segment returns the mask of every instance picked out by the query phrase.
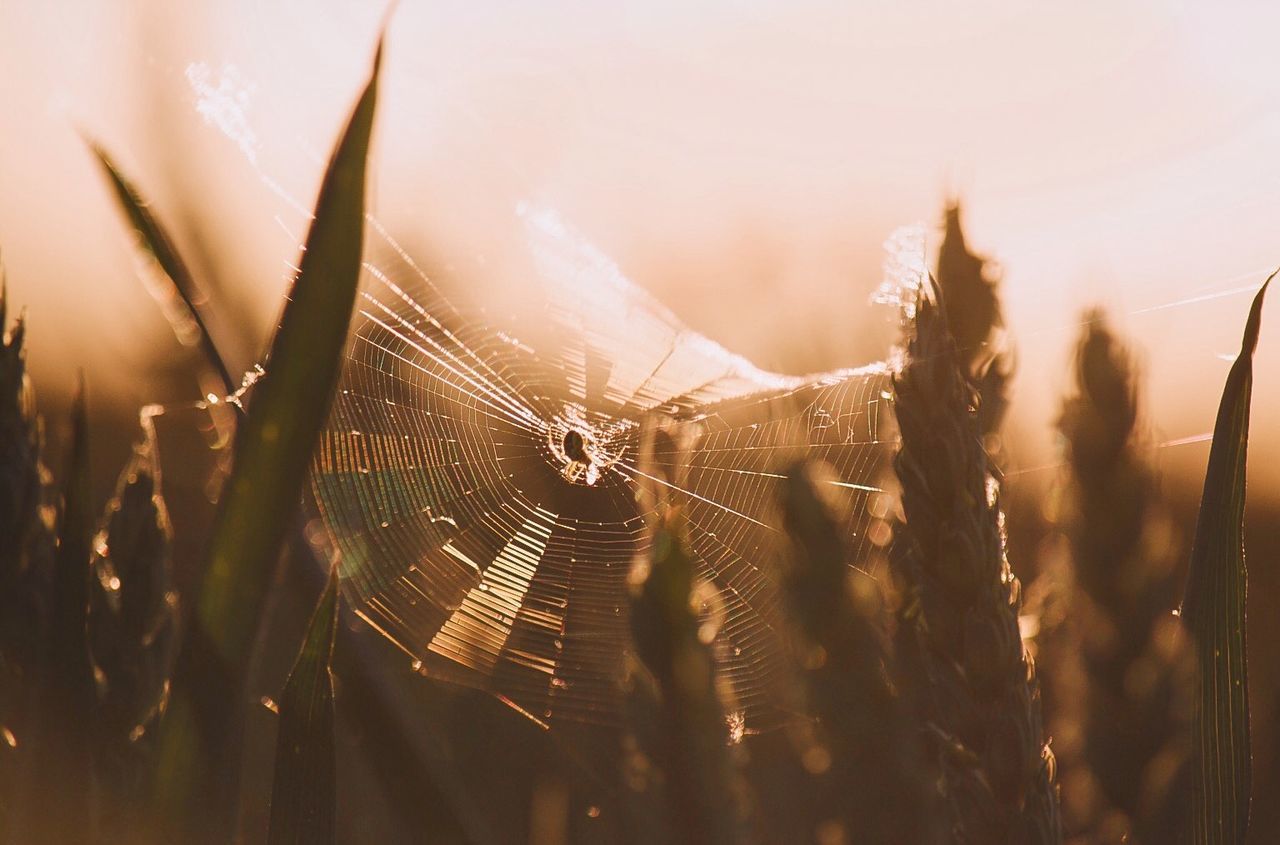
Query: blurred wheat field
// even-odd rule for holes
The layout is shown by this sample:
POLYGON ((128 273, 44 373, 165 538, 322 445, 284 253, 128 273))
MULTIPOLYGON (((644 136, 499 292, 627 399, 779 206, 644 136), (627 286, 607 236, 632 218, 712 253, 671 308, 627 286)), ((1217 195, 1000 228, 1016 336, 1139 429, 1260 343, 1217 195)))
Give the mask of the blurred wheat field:
POLYGON ((1248 301, 1266 276, 1278 203, 1268 191, 1276 103, 1260 82, 1270 58, 1239 55, 1267 24, 1261 17, 1127 7, 1059 18, 995 6, 937 12, 707 7, 688 17, 659 5, 584 12, 404 6, 392 16, 365 194, 364 156, 372 99, 328 171, 328 150, 382 20, 380 12, 338 4, 316 10, 76 11, 70 7, 0 10, 12 130, 0 134, 0 225, 9 311, 3 416, 6 549, 3 670, 5 712, 28 685, 53 706, 33 720, 38 754, 3 776, 10 797, 61 781, 68 812, 47 824, 29 809, 0 817, 14 841, 520 841, 1116 842, 1242 841, 1240 797, 1254 796, 1248 842, 1270 842, 1280 822, 1265 796, 1280 787, 1273 554, 1277 545, 1269 331, 1257 345, 1248 506, 1250 684, 1244 697, 1243 659, 1209 660, 1243 645, 1244 588, 1234 581, 1243 482, 1222 417, 1196 531, 1217 397, 1231 398, 1248 301), (818 372, 906 352, 892 375, 896 459, 881 484, 902 498, 868 521, 876 580, 848 574, 845 531, 818 464, 772 465, 786 543, 764 563, 797 675, 781 688, 797 724, 757 734, 727 693, 726 661, 709 629, 697 545, 678 467, 699 453, 676 432, 637 466, 658 479, 644 565, 633 572, 619 734, 580 724, 546 732, 485 692, 435 684, 328 591, 308 545, 322 532, 291 515, 335 374, 325 363, 345 334, 367 208, 434 280, 484 312, 540 313, 515 208, 527 199, 560 211, 688 326, 771 371, 818 372), (885 235, 909 219, 938 220, 939 196, 966 197, 926 230, 929 272, 898 310, 872 305, 885 235), (122 218, 80 135, 100 141, 154 223, 122 218), (225 366, 220 379, 199 344, 177 345, 156 298, 197 313, 225 366), (185 274, 203 291, 185 305, 141 255, 155 250, 157 225, 187 266, 158 262, 181 290, 185 274), (1205 734, 1203 714, 1221 705, 1251 736, 1205 734), (265 361, 238 407, 205 408, 265 361), (345 286, 321 321, 311 291, 345 286), (85 370, 89 413, 71 396, 76 368, 85 370), (1196 680, 1220 669, 1234 695, 1196 680), (1183 583, 1201 585, 1182 623, 1183 583), (49 625, 49 655, 27 640, 49 625), (140 407, 153 434, 138 443, 140 407))

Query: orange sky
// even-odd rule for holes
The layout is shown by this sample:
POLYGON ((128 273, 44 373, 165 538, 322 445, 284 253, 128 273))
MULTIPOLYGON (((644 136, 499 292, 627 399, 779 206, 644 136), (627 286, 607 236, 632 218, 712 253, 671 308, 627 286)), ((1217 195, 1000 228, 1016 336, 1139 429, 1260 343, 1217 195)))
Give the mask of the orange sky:
MULTIPOLYGON (((1158 440, 1207 433, 1249 301, 1246 291, 1280 260, 1280 59, 1268 40, 1280 23, 1280 11, 1259 6, 1232 12, 1154 2, 1074 4, 1070 13, 1022 4, 702 2, 541 3, 405 1, 392 22, 377 150, 375 212, 406 242, 492 270, 476 284, 509 283, 520 267, 510 236, 512 206, 525 197, 555 208, 696 328, 765 366, 797 370, 862 363, 890 338, 888 315, 864 304, 879 277, 880 243, 900 224, 935 220, 946 191, 964 194, 972 240, 1005 266, 1008 317, 1019 347, 1018 428, 1030 437, 1016 458, 1024 468, 1053 462, 1050 427, 1078 314, 1089 303, 1105 303, 1142 348, 1158 440)), ((328 145, 366 67, 381 11, 368 3, 219 3, 193 14, 166 3, 62 3, 0 5, 0 243, 14 301, 30 307, 34 367, 48 390, 70 384, 69 360, 84 361, 93 383, 137 403, 174 400, 129 375, 147 357, 173 349, 154 306, 143 292, 102 182, 74 132, 77 125, 103 139, 189 245, 200 239, 226 278, 258 302, 257 337, 273 318, 305 219, 263 184, 260 172, 309 205, 328 145), (188 76, 193 65, 242 96, 256 164, 198 113, 188 76)), ((1253 471, 1280 464, 1280 339, 1264 325, 1255 392, 1253 471)), ((1201 444, 1163 450, 1174 466, 1201 472, 1207 449, 1201 444)))

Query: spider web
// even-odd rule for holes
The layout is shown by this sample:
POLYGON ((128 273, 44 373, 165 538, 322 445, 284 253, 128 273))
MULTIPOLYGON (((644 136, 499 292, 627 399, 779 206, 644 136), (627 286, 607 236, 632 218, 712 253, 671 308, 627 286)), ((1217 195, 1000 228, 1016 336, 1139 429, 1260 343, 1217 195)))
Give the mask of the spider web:
POLYGON ((867 567, 873 556, 871 505, 888 450, 883 433, 890 376, 883 365, 801 378, 767 373, 682 325, 672 313, 628 280, 613 263, 549 211, 523 206, 518 210, 540 292, 539 322, 552 330, 521 337, 480 311, 453 305, 375 221, 339 389, 313 464, 313 500, 338 557, 345 596, 361 617, 410 655, 414 669, 432 677, 488 691, 546 727, 563 722, 614 725, 621 719, 624 657, 629 648, 628 575, 636 556, 645 552, 646 507, 636 503, 641 485, 661 484, 685 508, 690 548, 721 617, 713 650, 748 730, 768 727, 786 716, 784 643, 775 566, 786 550, 776 505, 785 468, 801 458, 823 459, 833 470, 852 566, 867 567), (655 452, 652 466, 637 465, 641 423, 652 416, 678 422, 690 441, 655 452))

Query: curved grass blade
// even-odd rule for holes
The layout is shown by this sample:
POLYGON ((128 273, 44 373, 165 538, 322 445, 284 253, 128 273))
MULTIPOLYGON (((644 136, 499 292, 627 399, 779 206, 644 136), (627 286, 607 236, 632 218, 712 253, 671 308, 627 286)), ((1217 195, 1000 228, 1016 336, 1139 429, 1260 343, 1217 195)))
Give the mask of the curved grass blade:
POLYGON ((198 604, 198 617, 212 644, 229 666, 241 672, 246 665, 274 565, 299 505, 305 473, 338 376, 342 352, 355 299, 363 244, 366 159, 374 115, 381 50, 379 45, 370 80, 359 99, 326 171, 297 275, 270 350, 265 374, 256 386, 247 415, 237 433, 231 473, 225 487, 213 533, 210 557, 198 604))
POLYGON ((232 394, 240 387, 232 378, 230 372, 211 337, 197 302, 200 296, 192 275, 161 224, 150 211, 147 203, 133 185, 116 166, 101 146, 87 137, 86 142, 102 167, 128 220, 138 234, 141 246, 154 260, 173 287, 174 291, 185 307, 197 329, 197 342, 208 363, 222 383, 227 396, 232 394))
POLYGON ((1189 841, 1201 845, 1243 842, 1248 826, 1251 773, 1245 623, 1247 577, 1243 544, 1247 446, 1252 382, 1252 359, 1259 333, 1262 302, 1273 273, 1255 296, 1245 328, 1241 352, 1229 372, 1217 416, 1181 614, 1197 648, 1197 674, 1192 721, 1191 796, 1189 841))
POLYGON ((335 710, 331 664, 337 625, 337 573, 335 568, 313 614, 302 646, 279 701, 279 722, 268 841, 272 845, 322 845, 335 842, 336 773, 334 733, 335 710))

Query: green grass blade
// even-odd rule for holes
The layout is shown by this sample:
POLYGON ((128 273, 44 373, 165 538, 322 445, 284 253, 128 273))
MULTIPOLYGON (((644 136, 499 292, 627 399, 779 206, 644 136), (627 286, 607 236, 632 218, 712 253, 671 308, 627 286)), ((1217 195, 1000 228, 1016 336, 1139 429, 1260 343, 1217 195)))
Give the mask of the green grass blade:
POLYGON ((199 293, 193 277, 165 230, 149 209, 148 204, 133 185, 113 162, 102 147, 92 140, 85 140, 98 160, 111 184, 121 208, 138 235, 141 247, 151 256, 170 283, 196 325, 200 350, 222 383, 227 395, 232 394, 239 388, 210 336, 198 303, 199 293))
POLYGON ((337 626, 337 574, 335 568, 312 616, 303 644, 279 701, 279 722, 268 841, 272 845, 322 845, 335 842, 336 773, 334 733, 334 694, 331 663, 337 626))
POLYGON ((285 538, 293 524, 310 458, 336 383, 358 281, 363 243, 366 161, 376 102, 380 46, 370 79, 353 112, 326 171, 298 272, 269 353, 265 374, 253 392, 249 410, 237 434, 232 471, 223 492, 198 607, 198 617, 212 644, 228 665, 242 672, 248 659, 271 574, 285 538))
POLYGON ((1258 339, 1262 303, 1270 277, 1254 299, 1244 333, 1242 348, 1228 375, 1216 421, 1181 615, 1197 647, 1197 677, 1192 720, 1190 841, 1199 845, 1214 845, 1243 842, 1249 821, 1250 759, 1245 615, 1247 578, 1243 545, 1247 445, 1252 381, 1252 358, 1258 339))

